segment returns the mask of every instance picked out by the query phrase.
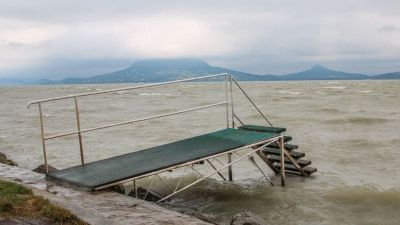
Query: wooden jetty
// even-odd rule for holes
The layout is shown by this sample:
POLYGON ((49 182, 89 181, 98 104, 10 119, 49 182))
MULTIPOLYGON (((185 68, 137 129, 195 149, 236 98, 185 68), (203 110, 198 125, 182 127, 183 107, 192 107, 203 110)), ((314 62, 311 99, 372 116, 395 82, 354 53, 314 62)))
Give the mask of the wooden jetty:
MULTIPOLYGON (((44 161, 46 168, 48 167, 46 141, 52 139, 61 138, 73 135, 77 136, 80 148, 80 165, 53 172, 47 173, 47 179, 78 188, 90 191, 99 190, 148 177, 152 179, 146 192, 150 192, 154 177, 162 181, 172 192, 157 201, 163 201, 170 198, 180 192, 185 190, 214 175, 218 175, 224 180, 233 181, 233 173, 232 166, 241 160, 248 159, 256 166, 268 181, 273 185, 272 181, 261 169, 254 159, 253 155, 260 157, 272 171, 281 176, 281 185, 285 187, 285 172, 306 177, 316 172, 316 168, 310 167, 311 161, 302 159, 306 154, 294 150, 299 146, 290 144, 292 137, 283 135, 287 128, 274 127, 232 75, 225 73, 181 80, 93 92, 39 100, 31 102, 27 106, 34 104, 38 106, 44 161), (131 90, 162 86, 176 83, 201 80, 205 79, 222 79, 225 83, 225 101, 154 116, 95 127, 83 129, 80 123, 80 114, 77 100, 82 97, 131 90), (224 106, 226 115, 226 127, 217 131, 138 151, 85 164, 82 140, 82 133, 145 121, 218 106, 224 106), (66 100, 64 99, 74 99, 77 129, 76 131, 49 136, 45 134, 43 119, 42 105, 47 102, 66 100), (165 172, 184 167, 192 167, 198 164, 206 165, 205 161, 212 168, 212 172, 201 176, 193 182, 181 187, 181 179, 174 188, 165 183, 160 175, 165 172), (239 89, 243 95, 247 98, 265 121, 266 125, 249 125, 244 123, 235 112, 233 91, 234 87, 239 89), (228 179, 221 173, 224 169, 228 171, 228 179), (227 157, 226 163, 219 160, 223 155, 227 157), (213 165, 214 160, 220 162, 219 166, 213 165)), ((143 196, 146 200, 147 193, 143 196)))

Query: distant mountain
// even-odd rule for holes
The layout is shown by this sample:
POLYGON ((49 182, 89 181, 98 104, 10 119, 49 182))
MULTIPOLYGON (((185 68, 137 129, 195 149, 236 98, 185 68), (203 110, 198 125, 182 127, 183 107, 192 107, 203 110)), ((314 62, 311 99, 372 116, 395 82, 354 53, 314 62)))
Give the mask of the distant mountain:
POLYGON ((284 80, 350 80, 367 79, 370 77, 364 74, 350 73, 332 70, 329 69, 320 65, 316 65, 310 69, 301 72, 284 75, 280 76, 284 80))
POLYGON ((389 73, 378 75, 373 76, 370 78, 375 79, 400 79, 400 72, 392 72, 394 73, 389 73))
POLYGON ((57 81, 45 79, 33 81, 26 80, 6 79, 0 79, 0 84, 8 84, 12 85, 19 84, 60 84, 105 83, 126 83, 149 82, 162 82, 195 77, 221 73, 228 73, 234 75, 235 78, 242 81, 274 81, 297 80, 352 80, 375 79, 400 79, 400 72, 389 73, 385 74, 370 76, 363 74, 343 72, 329 69, 320 65, 317 65, 305 71, 283 75, 260 75, 242 72, 225 68, 210 65, 202 60, 185 58, 179 59, 155 59, 139 61, 124 69, 111 73, 85 78, 67 78, 57 81))
POLYGON ((145 60, 136 62, 127 68, 114 72, 102 75, 86 78, 67 78, 58 82, 61 83, 116 83, 151 82, 161 82, 207 75, 222 73, 229 73, 234 74, 237 79, 242 80, 264 80, 277 79, 277 76, 263 76, 227 69, 220 67, 211 66, 205 62, 197 59, 154 59, 150 60, 145 60))

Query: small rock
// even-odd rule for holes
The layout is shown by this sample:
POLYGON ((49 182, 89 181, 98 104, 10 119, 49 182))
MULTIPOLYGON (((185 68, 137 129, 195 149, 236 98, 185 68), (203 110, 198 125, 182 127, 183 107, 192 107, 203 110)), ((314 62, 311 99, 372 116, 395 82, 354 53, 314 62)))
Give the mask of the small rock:
POLYGON ((257 215, 251 212, 245 211, 247 212, 242 212, 235 214, 232 218, 231 225, 268 225, 268 223, 263 219, 257 215))
MULTIPOLYGON (((47 174, 46 167, 46 166, 42 164, 42 165, 39 166, 33 170, 31 170, 37 173, 47 174)), ((56 168, 51 166, 52 165, 48 165, 48 171, 49 173, 54 172, 59 170, 57 169, 56 168)))
POLYGON ((5 154, 0 152, 0 163, 1 163, 12 166, 17 166, 18 168, 18 164, 12 160, 8 159, 6 155, 5 154))
POLYGON ((7 160, 7 156, 3 153, 0 152, 0 162, 7 160))

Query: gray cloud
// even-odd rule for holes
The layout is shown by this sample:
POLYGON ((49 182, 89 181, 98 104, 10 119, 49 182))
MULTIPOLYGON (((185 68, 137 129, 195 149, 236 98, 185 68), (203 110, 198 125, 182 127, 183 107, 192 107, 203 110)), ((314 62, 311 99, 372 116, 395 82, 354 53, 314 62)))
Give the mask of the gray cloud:
POLYGON ((383 26, 378 30, 384 32, 389 32, 398 30, 398 28, 392 25, 385 25, 387 26, 383 26))
POLYGON ((196 57, 204 59, 213 64, 261 74, 268 73, 285 73, 303 69, 317 63, 340 69, 368 73, 375 73, 400 70, 400 30, 393 25, 400 20, 400 1, 349 0, 345 1, 288 1, 210 1, 130 1, 126 0, 104 1, 55 1, 45 0, 31 1, 3 0, 0 9, 0 76, 31 76, 53 78, 59 78, 65 76, 87 76, 111 71, 128 65, 135 60, 156 57, 196 57))

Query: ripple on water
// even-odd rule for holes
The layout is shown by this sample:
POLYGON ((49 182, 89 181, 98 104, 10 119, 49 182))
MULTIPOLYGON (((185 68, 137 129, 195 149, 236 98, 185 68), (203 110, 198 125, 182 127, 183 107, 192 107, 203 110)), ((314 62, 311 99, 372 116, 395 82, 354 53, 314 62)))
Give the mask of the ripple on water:
POLYGON ((400 190, 397 189, 379 190, 377 188, 369 186, 358 186, 360 187, 341 188, 332 190, 327 193, 324 197, 329 200, 339 203, 348 204, 372 204, 381 206, 386 207, 384 206, 394 207, 392 206, 400 207, 400 190))
POLYGON ((324 107, 326 108, 321 108, 317 110, 321 112, 332 113, 339 113, 340 111, 339 109, 335 108, 330 108, 324 107))
MULTIPOLYGON (((326 201, 332 203, 324 210, 329 212, 330 218, 335 218, 336 222, 343 220, 339 224, 381 224, 379 225, 388 224, 399 224, 400 218, 399 212, 400 204, 400 190, 396 189, 380 190, 371 186, 360 186, 356 187, 346 187, 332 190, 323 196, 326 201)), ((331 223, 336 224, 338 223, 331 223)))
POLYGON ((350 139, 344 140, 342 141, 343 145, 347 146, 350 145, 350 147, 362 148, 367 147, 380 147, 385 143, 379 142, 381 141, 376 141, 368 139, 363 139, 357 138, 355 139, 350 139))
POLYGON ((279 90, 278 93, 283 94, 298 95, 303 94, 300 92, 289 91, 283 90, 279 90))
POLYGON ((345 89, 348 87, 342 86, 326 86, 323 88, 328 89, 339 89, 340 90, 345 89))
POLYGON ((340 118, 328 120, 325 122, 328 124, 344 124, 344 123, 348 124, 365 125, 369 125, 385 123, 389 121, 389 119, 374 117, 351 117, 347 118, 340 118))

